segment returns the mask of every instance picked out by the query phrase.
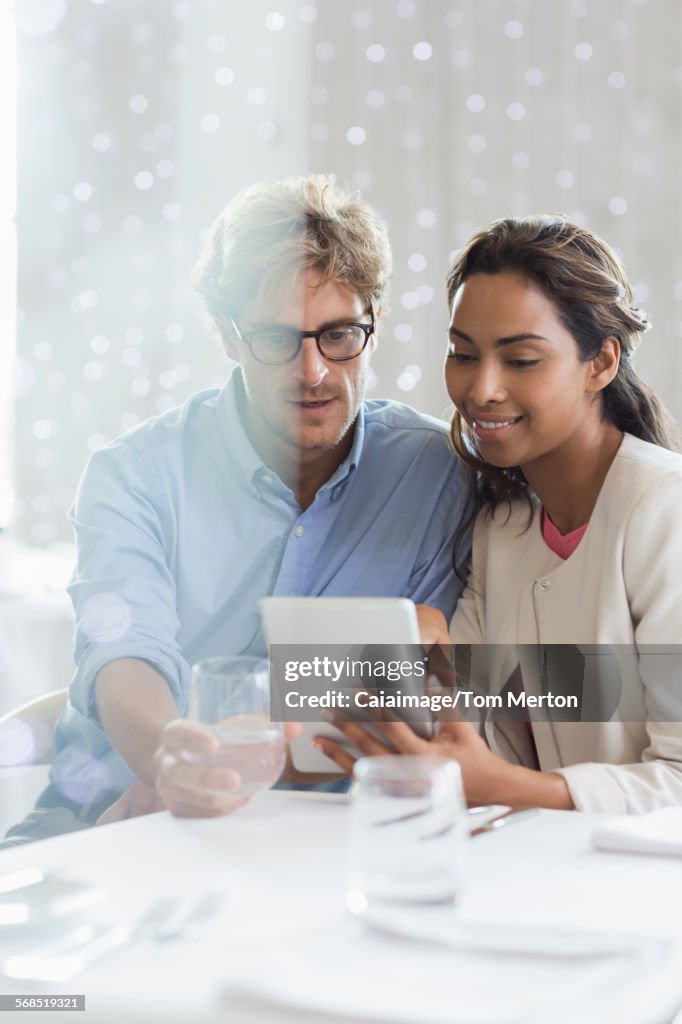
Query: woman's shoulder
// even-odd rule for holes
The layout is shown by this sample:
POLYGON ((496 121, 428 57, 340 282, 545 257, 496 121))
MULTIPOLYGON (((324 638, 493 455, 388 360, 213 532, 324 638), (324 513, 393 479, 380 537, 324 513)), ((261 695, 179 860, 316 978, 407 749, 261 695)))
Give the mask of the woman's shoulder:
POLYGON ((638 473, 645 477, 653 480, 667 476, 682 476, 682 453, 670 450, 646 441, 626 433, 616 456, 615 465, 630 473, 638 473))
POLYGON ((601 534, 622 538, 626 559, 644 563, 674 549, 678 564, 682 548, 678 549, 682 534, 678 526, 682 507, 682 455, 626 434, 604 486, 593 516, 601 534))
POLYGON ((606 515, 610 521, 615 509, 619 519, 624 522, 643 503, 676 501, 682 501, 682 454, 661 447, 625 433, 623 441, 605 481, 595 512, 595 517, 606 515))
POLYGON ((633 621, 642 635, 642 622, 647 615, 647 642, 670 642, 680 634, 680 569, 682 565, 682 531, 679 526, 682 503, 682 455, 633 439, 637 443, 628 445, 629 450, 624 453, 632 468, 636 467, 634 494, 628 507, 617 493, 610 504, 613 518, 613 531, 620 536, 622 569, 633 621))

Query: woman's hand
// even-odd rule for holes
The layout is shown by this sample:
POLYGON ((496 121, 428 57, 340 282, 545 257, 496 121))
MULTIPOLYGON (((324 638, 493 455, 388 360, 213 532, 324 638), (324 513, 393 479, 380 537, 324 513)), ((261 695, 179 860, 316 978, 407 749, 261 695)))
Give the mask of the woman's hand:
MULTIPOLYGON (((503 803, 515 809, 524 807, 537 806, 559 809, 572 809, 573 805, 567 785, 561 775, 536 771, 508 763, 492 752, 470 723, 462 721, 441 722, 439 732, 430 740, 421 738, 404 722, 374 724, 370 733, 365 726, 355 723, 334 723, 363 756, 373 756, 395 754, 440 756, 456 760, 460 766, 466 800, 469 805, 503 803), (380 731, 381 739, 375 733, 380 731)), ((332 759, 347 773, 351 774, 356 759, 338 744, 324 737, 316 737, 315 744, 324 754, 332 759)))
MULTIPOLYGON (((440 756, 456 760, 460 765, 466 797, 469 804, 502 802, 491 797, 491 793, 503 781, 504 771, 512 767, 492 753, 469 722, 446 722, 441 724, 439 732, 430 740, 420 737, 404 722, 381 723, 373 724, 371 733, 363 724, 334 721, 334 724, 363 756, 378 756, 394 754, 440 756)), ((351 774, 356 759, 344 747, 325 737, 315 737, 315 746, 332 759, 347 773, 351 774)))

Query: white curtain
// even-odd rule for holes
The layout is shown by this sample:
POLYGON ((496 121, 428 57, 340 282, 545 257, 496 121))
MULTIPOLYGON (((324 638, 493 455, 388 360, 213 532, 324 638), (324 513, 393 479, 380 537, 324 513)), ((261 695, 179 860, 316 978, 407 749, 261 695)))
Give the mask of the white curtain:
POLYGON ((359 186, 389 223, 396 258, 392 306, 375 361, 374 394, 401 399, 435 415, 448 412, 441 372, 447 318, 443 282, 449 255, 476 227, 507 213, 562 210, 605 236, 622 254, 655 328, 643 341, 637 367, 679 417, 682 287, 680 168, 682 164, 682 8, 679 0, 402 0, 226 2, 222 0, 36 0, 17 6, 19 121, 19 309, 15 479, 17 533, 39 545, 70 536, 64 515, 89 452, 132 424, 182 401, 192 390, 222 383, 229 365, 199 320, 187 279, 208 225, 235 190, 257 179, 327 170, 359 186))

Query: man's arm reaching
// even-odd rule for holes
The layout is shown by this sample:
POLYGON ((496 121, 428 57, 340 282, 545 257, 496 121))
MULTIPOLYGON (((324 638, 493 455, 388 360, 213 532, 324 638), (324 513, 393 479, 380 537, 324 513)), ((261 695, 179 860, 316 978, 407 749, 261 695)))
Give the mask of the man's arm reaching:
MULTIPOLYGON (((96 697, 100 719, 107 736, 141 781, 154 789, 162 805, 179 817, 217 816, 228 813, 246 802, 246 797, 235 795, 240 783, 239 774, 230 768, 212 766, 206 762, 218 751, 219 741, 205 726, 180 717, 166 680, 146 662, 130 658, 110 662, 97 674, 96 697)), ((127 805, 121 808, 121 817, 131 816, 127 805)), ((148 793, 142 802, 152 805, 148 793)))
MULTIPOLYGON (((219 751, 219 741, 206 725, 180 717, 166 680, 146 662, 133 658, 111 661, 97 674, 96 697, 100 719, 107 736, 141 781, 130 788, 103 816, 105 823, 166 808, 179 817, 209 817, 227 814, 247 802, 248 797, 237 793, 241 780, 237 771, 224 766, 212 766, 209 759, 219 751)), ((285 740, 290 741, 301 731, 298 723, 285 723, 285 740)))

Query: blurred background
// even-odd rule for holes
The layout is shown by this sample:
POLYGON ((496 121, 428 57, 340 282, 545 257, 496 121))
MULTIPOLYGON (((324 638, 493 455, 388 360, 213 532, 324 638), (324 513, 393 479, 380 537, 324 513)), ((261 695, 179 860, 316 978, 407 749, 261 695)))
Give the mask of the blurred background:
POLYGON ((236 190, 256 180, 327 170, 358 187, 388 223, 396 259, 391 306, 375 361, 372 394, 399 399, 438 416, 449 412, 441 375, 447 314, 443 281, 450 253, 476 228, 501 215, 557 210, 594 229, 618 248, 654 325, 638 354, 638 369, 678 418, 682 413, 682 230, 682 3, 678 0, 293 0, 21 0, 3 7, 0 34, 5 165, 0 192, 3 267, 12 268, 14 245, 14 99, 16 95, 16 218, 18 245, 18 304, 15 312, 11 271, 4 274, 0 329, 2 422, 0 446, 0 519, 17 539, 39 547, 71 540, 66 514, 88 455, 118 433, 182 401, 194 390, 223 383, 230 365, 200 320, 188 279, 209 225, 236 190))

